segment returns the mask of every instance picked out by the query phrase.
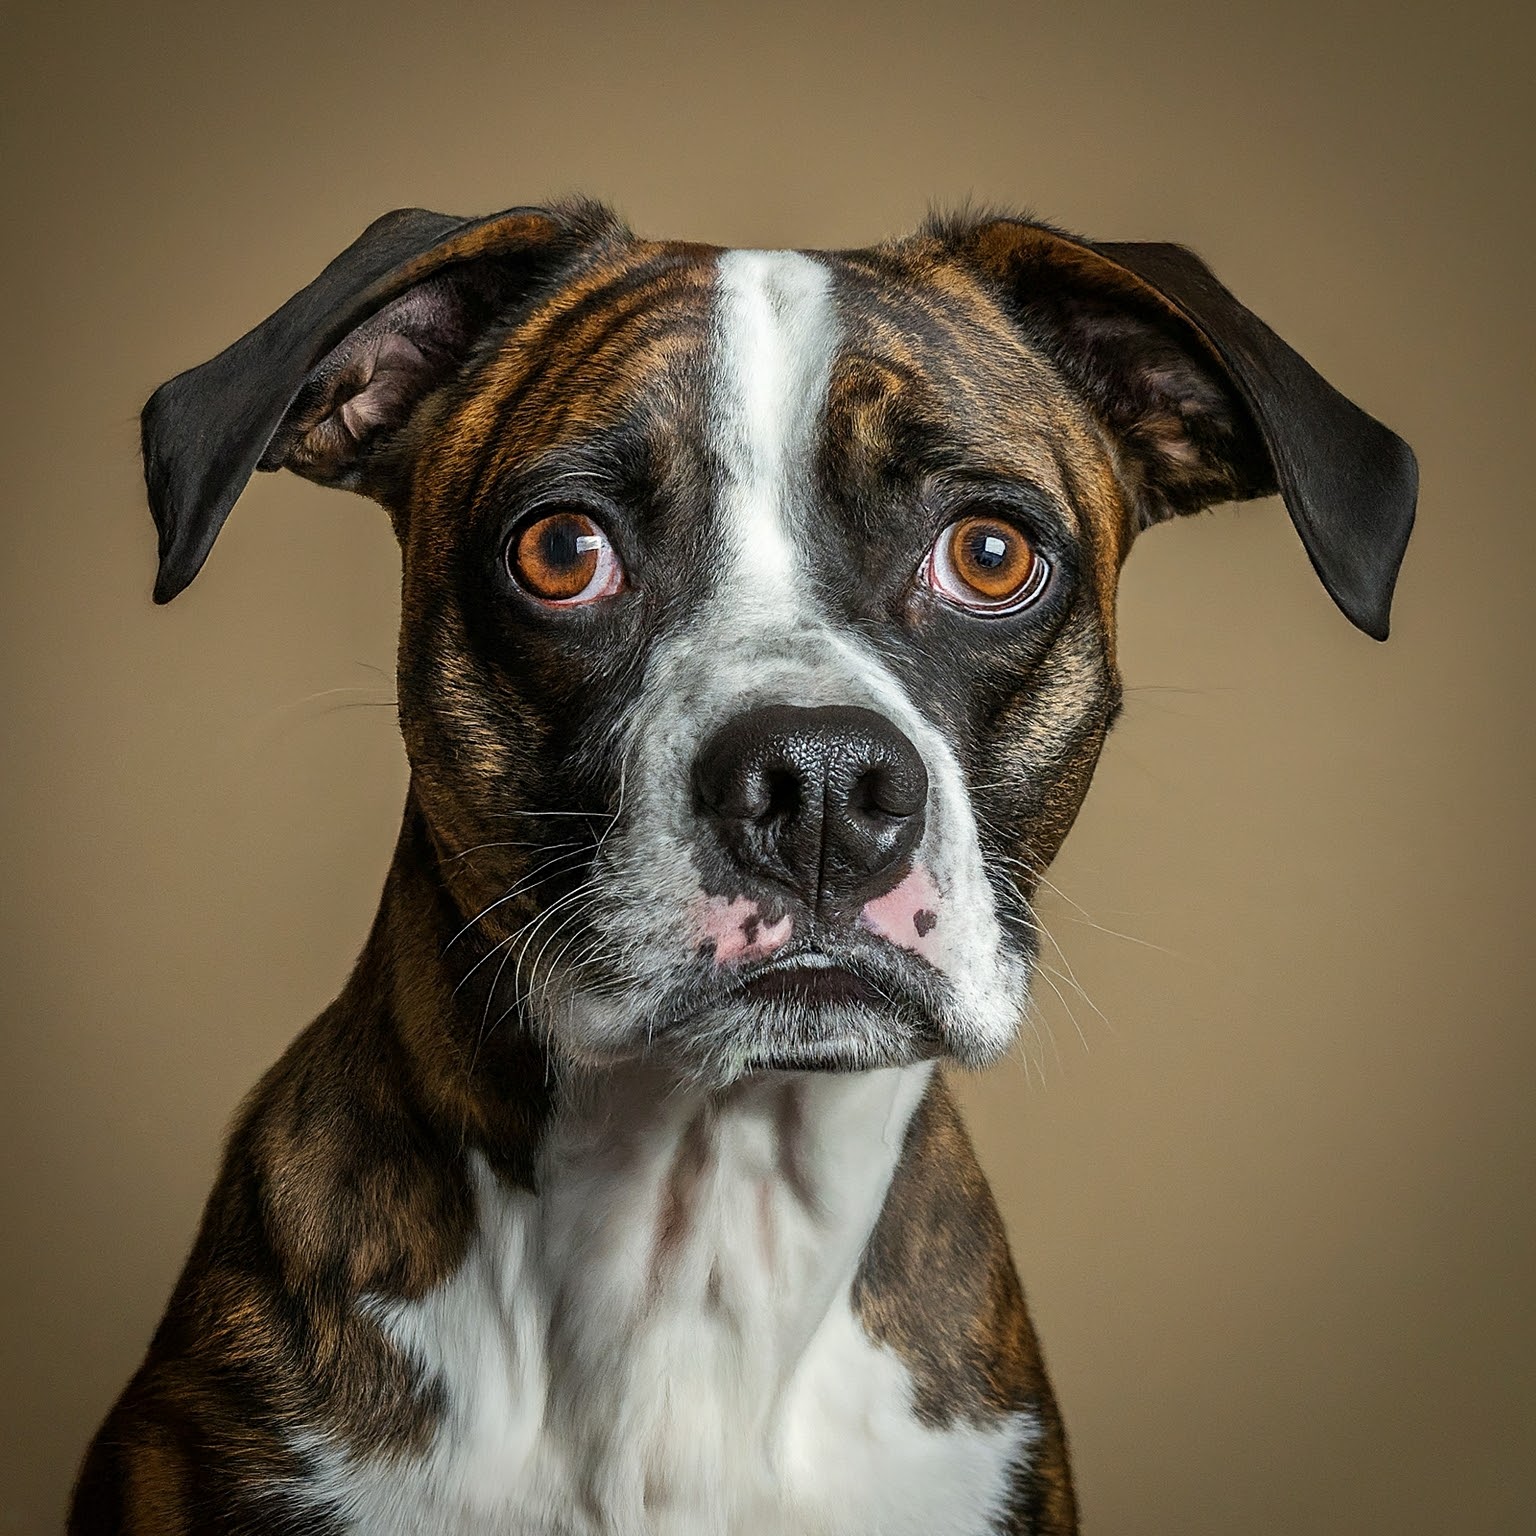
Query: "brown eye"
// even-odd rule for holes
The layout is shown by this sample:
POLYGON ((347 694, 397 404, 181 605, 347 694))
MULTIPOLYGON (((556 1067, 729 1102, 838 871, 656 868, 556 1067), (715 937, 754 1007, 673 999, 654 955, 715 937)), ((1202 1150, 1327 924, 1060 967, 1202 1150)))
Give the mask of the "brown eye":
POLYGON ((1002 518, 974 514, 955 521, 943 531, 931 550, 923 572, 929 586, 948 601, 973 611, 999 614, 1017 612, 1039 596, 1049 576, 1049 566, 1017 527, 1002 518))
POLYGON ((617 593, 623 586, 623 568, 610 541, 596 521, 583 512, 564 510, 539 518, 524 526, 514 539, 507 558, 512 575, 524 590, 547 604, 570 605, 590 602, 617 593))

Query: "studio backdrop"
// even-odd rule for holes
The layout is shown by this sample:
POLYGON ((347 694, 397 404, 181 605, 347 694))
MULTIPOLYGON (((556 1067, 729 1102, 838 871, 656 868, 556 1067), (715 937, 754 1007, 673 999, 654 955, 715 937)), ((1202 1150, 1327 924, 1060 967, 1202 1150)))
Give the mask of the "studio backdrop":
POLYGON ((136 412, 151 388, 268 314, 382 210, 413 204, 469 215, 580 190, 613 201, 640 233, 755 246, 857 245, 916 226, 934 203, 1021 206, 1092 238, 1181 240, 1327 377, 1415 445, 1424 488, 1387 645, 1368 640, 1335 611, 1276 499, 1178 521, 1141 538, 1122 579, 1119 638, 1127 705, 1041 907, 1049 935, 1035 1016, 1010 1060, 960 1090, 1002 1207, 1069 1430, 1086 1529, 1125 1536, 1527 1531, 1536 1494, 1532 904, 1533 562, 1529 13, 1517 5, 866 3, 686 4, 44 5, 16 0, 0 16, 4 298, 3 1048, 0 1052, 0 1531, 56 1531, 77 1458, 145 1346, 187 1249, 236 1102, 339 986, 364 938, 397 829, 406 771, 391 701, 399 564, 383 513, 287 476, 252 484, 197 584, 168 609, 150 605, 155 546, 136 459, 136 412))

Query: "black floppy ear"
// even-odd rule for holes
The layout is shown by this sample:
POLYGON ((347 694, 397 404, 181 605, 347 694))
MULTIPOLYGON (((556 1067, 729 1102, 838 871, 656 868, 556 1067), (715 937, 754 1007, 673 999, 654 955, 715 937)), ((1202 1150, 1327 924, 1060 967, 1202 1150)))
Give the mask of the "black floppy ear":
POLYGON ((483 218, 460 218, 417 209, 398 210, 375 221, 314 280, 263 322, 208 362, 178 375, 155 391, 142 413, 142 445, 150 506, 159 532, 159 567, 154 600, 167 603, 196 576, 234 503, 255 470, 287 467, 314 479, 390 499, 386 449, 426 394, 453 375, 482 331, 598 235, 618 228, 600 209, 520 208, 483 218))
POLYGON ((1193 252, 1171 243, 1088 243, 1024 221, 1001 219, 959 231, 955 237, 992 276, 1001 280, 1012 311, 1098 409, 1119 444, 1141 525, 1222 501, 1246 499, 1279 491, 1323 585, 1350 621, 1378 640, 1387 637, 1392 592, 1413 523, 1417 490, 1417 462, 1406 442, 1343 396, 1227 290, 1193 252))

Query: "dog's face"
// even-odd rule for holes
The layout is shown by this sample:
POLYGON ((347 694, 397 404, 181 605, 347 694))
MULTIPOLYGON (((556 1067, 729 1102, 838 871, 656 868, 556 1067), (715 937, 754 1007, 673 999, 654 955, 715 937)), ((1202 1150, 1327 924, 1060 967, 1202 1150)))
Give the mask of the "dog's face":
MULTIPOLYGON (((1029 900, 1075 815, 1120 698, 1114 656, 1114 584, 1133 535, 1160 517, 1282 485, 1320 571, 1356 622, 1379 631, 1411 514, 1411 465, 1392 436, 1337 397, 1347 480, 1366 458, 1397 475, 1390 528, 1361 541, 1359 513, 1292 483, 1293 437, 1319 430, 1303 402, 1290 429, 1266 421, 1276 354, 1231 360, 1228 335, 1174 283, 1154 283, 1091 248, 1013 220, 933 228, 908 242, 852 253, 751 252, 637 241, 601 214, 588 209, 506 216, 389 252, 317 296, 307 351, 291 342, 304 317, 237 344, 265 360, 270 420, 246 427, 245 456, 373 493, 390 507, 405 551, 399 700, 416 795, 467 928, 463 971, 481 971, 485 1027, 514 1012, 570 1059, 599 1064, 649 1052, 713 1082, 759 1068, 891 1066, 941 1054, 981 1065, 1008 1048, 1025 1008, 1036 939, 1029 900)), ((185 583, 169 521, 162 597, 185 583)), ((1214 291, 1262 336, 1303 365, 1220 289, 1214 291)), ((153 493, 158 425, 145 418, 153 493)), ((213 532, 180 561, 194 573, 213 532)))
POLYGON ((975 284, 913 283, 909 261, 658 248, 626 249, 561 289, 496 346, 421 447, 407 520, 401 706, 421 796, 449 854, 463 853, 461 895, 505 944, 504 1007, 519 999, 567 1052, 587 1058, 659 1048, 712 1075, 768 1063, 892 1064, 943 1051, 979 1063, 1007 1047, 1025 1003, 1033 938, 1027 898, 1078 805, 1116 698, 1107 625, 1126 517, 1103 436, 1053 368, 975 284))

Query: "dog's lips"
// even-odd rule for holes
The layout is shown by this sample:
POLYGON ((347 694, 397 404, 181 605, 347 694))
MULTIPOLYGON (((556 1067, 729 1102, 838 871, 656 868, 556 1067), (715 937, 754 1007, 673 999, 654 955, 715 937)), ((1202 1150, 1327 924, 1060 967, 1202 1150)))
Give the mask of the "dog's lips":
POLYGON ((847 1072, 892 1063, 883 1057, 872 1060, 872 1033, 865 1025, 870 1010, 878 1008, 882 996, 871 984, 854 971, 824 955, 809 953, 758 968, 743 984, 739 995, 759 1002, 781 1018, 786 1010, 798 1026, 776 1034, 748 1056, 743 1066, 749 1071, 847 1072))
POLYGON ((759 1001, 779 1000, 810 1006, 833 1004, 877 1006, 880 994, 860 975, 820 952, 804 952, 757 968, 742 979, 741 994, 759 1001))
MULTIPOLYGON (((762 924, 779 943, 723 964, 713 945, 699 945, 687 970, 677 973, 649 1007, 642 1051, 674 1055, 708 1071, 717 1064, 731 1076, 743 1071, 856 1071, 905 1065, 943 1055, 954 1004, 947 976, 927 958, 872 931, 854 915, 827 917, 801 911, 762 924)), ((733 921, 748 907, 720 901, 719 911, 733 921)))

